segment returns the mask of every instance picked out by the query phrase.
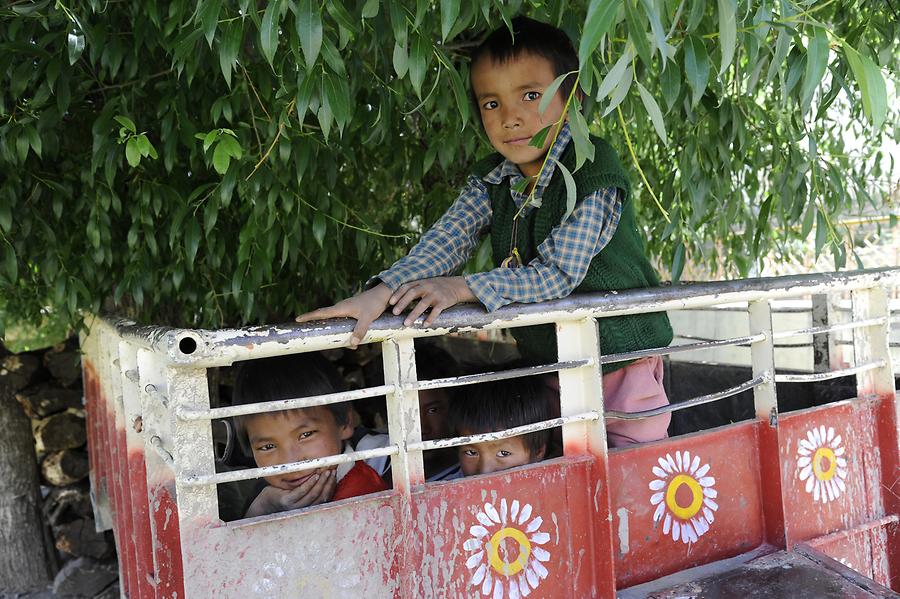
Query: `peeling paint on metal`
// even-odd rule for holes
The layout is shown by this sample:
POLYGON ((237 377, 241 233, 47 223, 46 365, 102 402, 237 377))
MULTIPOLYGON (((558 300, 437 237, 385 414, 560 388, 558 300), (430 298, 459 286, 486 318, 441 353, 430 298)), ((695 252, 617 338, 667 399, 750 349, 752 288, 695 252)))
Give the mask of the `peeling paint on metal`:
POLYGON ((619 552, 623 555, 629 553, 629 521, 628 523, 629 510, 623 506, 615 510, 619 520, 618 530, 619 552))

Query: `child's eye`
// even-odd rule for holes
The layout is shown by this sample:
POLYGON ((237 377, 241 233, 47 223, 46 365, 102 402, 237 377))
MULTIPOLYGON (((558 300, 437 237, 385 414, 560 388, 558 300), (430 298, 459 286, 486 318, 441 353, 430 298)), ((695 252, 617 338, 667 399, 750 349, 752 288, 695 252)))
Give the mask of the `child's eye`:
POLYGON ((485 110, 491 110, 495 109, 498 105, 499 104, 495 101, 491 100, 486 102, 481 107, 485 110))
POLYGON ((275 448, 274 444, 270 443, 266 443, 266 444, 260 446, 256 448, 256 451, 263 452, 269 451, 275 448))
POLYGON ((503 458, 508 457, 512 455, 510 451, 505 450, 501 450, 497 452, 497 456, 503 458))
POLYGON ((471 449, 466 449, 462 452, 465 457, 476 457, 479 455, 478 454, 477 450, 471 449))
POLYGON ((317 431, 305 431, 300 434, 300 439, 305 439, 310 437, 317 431))
POLYGON ((536 91, 530 91, 525 93, 525 99, 528 101, 533 101, 537 100, 541 97, 541 93, 536 91))

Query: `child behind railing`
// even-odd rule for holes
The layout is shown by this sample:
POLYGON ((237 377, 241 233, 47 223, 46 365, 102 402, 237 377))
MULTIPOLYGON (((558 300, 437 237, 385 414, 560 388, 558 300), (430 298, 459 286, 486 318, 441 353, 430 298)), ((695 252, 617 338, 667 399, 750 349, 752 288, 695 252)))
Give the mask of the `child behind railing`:
MULTIPOLYGON (((234 423, 238 439, 244 450, 251 454, 258 468, 353 452, 354 448, 348 441, 353 433, 348 402, 235 417, 234 423)), ((250 517, 290 510, 385 490, 386 486, 377 472, 364 461, 266 477, 266 485, 251 503, 245 517, 250 517)), ((235 382, 233 405, 242 405, 335 393, 343 388, 340 377, 328 361, 316 354, 299 354, 248 361, 240 365, 235 382)))
MULTIPOLYGON (((559 399, 552 397, 552 392, 539 377, 528 377, 474 385, 469 392, 463 392, 451 405, 451 422, 457 436, 467 436, 497 431, 532 424, 550 419, 550 403, 559 399)), ((458 448, 459 462, 464 475, 486 474, 541 461, 547 456, 550 439, 550 430, 543 430, 509 438, 464 444, 458 448)))

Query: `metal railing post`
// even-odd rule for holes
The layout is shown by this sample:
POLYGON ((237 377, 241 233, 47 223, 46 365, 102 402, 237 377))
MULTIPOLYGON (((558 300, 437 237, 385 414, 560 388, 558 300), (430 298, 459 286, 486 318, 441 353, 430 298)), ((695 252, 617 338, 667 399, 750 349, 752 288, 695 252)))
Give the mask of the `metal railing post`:
POLYGON ((761 420, 768 421, 773 424, 777 421, 777 395, 774 377, 775 373, 774 344, 772 330, 771 306, 768 299, 764 299, 749 302, 748 307, 750 331, 750 335, 761 334, 765 335, 764 339, 754 342, 751 346, 751 363, 753 376, 768 375, 768 380, 762 384, 754 388, 754 403, 756 417, 761 420))
POLYGON ((877 318, 885 318, 884 323, 853 329, 854 359, 856 365, 877 361, 883 361, 883 366, 857 374, 857 397, 894 394, 894 379, 890 355, 889 338, 890 316, 886 291, 883 287, 874 287, 866 289, 856 290, 851 292, 852 304, 852 320, 863 320, 877 318))
POLYGON ((598 324, 596 319, 590 317, 578 321, 558 322, 556 328, 559 361, 588 359, 590 363, 578 368, 558 372, 560 388, 560 410, 563 417, 594 411, 598 413, 597 420, 565 423, 562 428, 564 453, 568 456, 575 454, 592 456, 594 460, 590 475, 591 487, 589 491, 593 496, 593 540, 591 544, 595 553, 589 560, 594 564, 597 597, 612 598, 616 596, 614 563, 613 558, 613 523, 608 472, 608 455, 605 424, 598 324))
POLYGON ((400 492, 398 528, 401 540, 397 557, 399 564, 399 597, 412 598, 413 581, 420 565, 415 558, 415 547, 418 541, 425 547, 427 540, 415 537, 424 533, 416 530, 413 519, 411 490, 415 487, 424 484, 423 450, 419 449, 408 449, 411 444, 421 442, 421 430, 418 393, 413 387, 417 379, 413 338, 406 337, 382 342, 382 351, 385 385, 394 385, 394 392, 387 394, 387 410, 390 441, 398 446, 399 452, 391 457, 393 488, 400 492))

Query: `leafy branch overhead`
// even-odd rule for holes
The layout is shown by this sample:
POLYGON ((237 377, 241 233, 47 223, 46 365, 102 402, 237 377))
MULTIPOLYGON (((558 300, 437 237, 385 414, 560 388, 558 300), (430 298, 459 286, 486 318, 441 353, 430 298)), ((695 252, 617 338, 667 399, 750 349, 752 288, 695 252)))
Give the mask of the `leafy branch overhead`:
MULTIPOLYGON (((686 261, 702 261, 745 275, 761 255, 797 252, 808 237, 842 267, 854 248, 840 222, 842 215, 891 210, 886 170, 894 157, 880 153, 884 137, 898 138, 898 21, 890 3, 787 0, 584 0, 572 2, 460 0, 224 0, 148 2, 17 0, 0 8, 0 298, 0 321, 38 320, 47 310, 74 324, 83 310, 113 309, 147 321, 203 327, 277 320, 346 294, 407 250, 418 234, 444 211, 473 161, 489 150, 468 95, 468 54, 486 32, 522 13, 562 26, 577 42, 579 95, 572 96, 568 112, 580 165, 590 158, 589 132, 607 138, 631 168, 641 222, 652 253, 677 277, 686 261)), ((489 251, 482 247, 468 268, 489 268, 489 251)))

